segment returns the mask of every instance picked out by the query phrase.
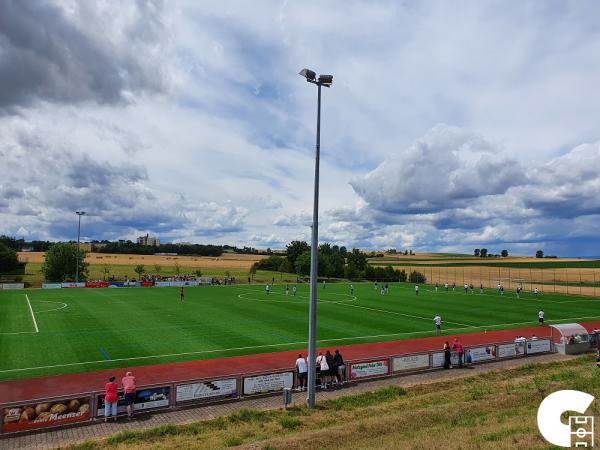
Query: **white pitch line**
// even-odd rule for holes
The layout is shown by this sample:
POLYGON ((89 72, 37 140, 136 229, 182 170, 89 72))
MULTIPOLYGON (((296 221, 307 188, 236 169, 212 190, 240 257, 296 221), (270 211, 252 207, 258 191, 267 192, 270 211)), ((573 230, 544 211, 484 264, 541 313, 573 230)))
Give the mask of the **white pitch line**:
POLYGON ((32 307, 29 299, 27 294, 25 294, 25 295, 29 308, 33 321, 36 333, 39 333, 39 329, 37 323, 32 307))
MULTIPOLYGON (((52 365, 35 367, 1 370, 0 373, 6 373, 63 367, 96 364, 100 364, 125 361, 182 356, 205 354, 232 351, 284 346, 307 344, 306 340, 305 341, 293 342, 261 345, 222 349, 217 349, 200 351, 158 355, 153 355, 137 357, 112 359, 113 360, 100 360, 52 365)), ((318 343, 334 342, 396 336, 404 336, 422 334, 434 334, 434 330, 428 331, 419 331, 374 335, 337 338, 318 340, 318 343)), ((465 328, 446 329, 441 331, 445 334, 449 332, 463 332, 468 329, 475 329, 486 328, 490 329, 498 327, 518 325, 528 325, 533 326, 538 324, 534 321, 505 324, 499 324, 476 326, 469 326, 465 328)), ((548 323, 555 323, 573 320, 583 319, 581 318, 566 318, 561 319, 546 321, 548 323)), ((600 316, 591 316, 583 318, 600 318, 600 316)))
POLYGON ((42 313, 55 311, 63 309, 69 306, 68 305, 68 304, 63 302, 51 301, 38 301, 40 302, 49 303, 60 304, 64 306, 60 306, 60 307, 47 310, 35 311, 38 313, 42 313))
MULTIPOLYGON (((339 302, 338 304, 342 306, 347 306, 364 309, 373 311, 402 316, 424 320, 433 321, 433 318, 419 316, 402 313, 386 310, 374 308, 367 307, 363 306, 339 302)), ((444 323, 452 324, 462 326, 469 327, 473 327, 473 325, 443 320, 444 323)))

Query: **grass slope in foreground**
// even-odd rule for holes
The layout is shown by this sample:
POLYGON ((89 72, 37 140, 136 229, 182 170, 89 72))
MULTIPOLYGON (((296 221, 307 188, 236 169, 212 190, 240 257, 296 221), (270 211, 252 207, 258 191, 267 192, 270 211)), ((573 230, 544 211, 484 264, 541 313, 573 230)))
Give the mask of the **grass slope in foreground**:
MULTIPOLYGON (((178 288, 82 289, 0 291, 0 379, 5 380, 139 365, 272 352, 291 349, 304 349, 308 326, 308 285, 299 285, 297 296, 284 296, 283 285, 276 285, 267 296, 263 286, 221 286, 186 288, 184 303, 179 300, 178 288)), ((333 347, 345 344, 414 338, 433 335, 433 315, 442 314, 445 331, 450 334, 533 325, 537 324, 537 312, 543 306, 548 321, 582 321, 600 318, 600 300, 591 298, 546 294, 538 298, 526 293, 519 301, 511 291, 501 297, 494 292, 466 294, 461 290, 435 293, 431 286, 423 286, 417 298, 412 285, 391 285, 389 294, 384 296, 370 284, 356 284, 352 296, 348 284, 331 284, 319 287, 318 336, 320 345, 333 347)))
MULTIPOLYGON (((207 449, 225 448, 244 444, 253 449, 364 449, 375 448, 379 450, 406 448, 448 449, 468 448, 489 449, 542 449, 553 448, 539 434, 536 423, 537 408, 545 396, 552 392, 563 389, 577 389, 598 397, 600 393, 600 378, 591 355, 563 362, 544 364, 531 364, 515 369, 491 372, 463 379, 419 385, 406 389, 393 385, 376 391, 320 402, 316 410, 310 411, 303 407, 272 411, 241 410, 229 416, 180 426, 168 425, 144 431, 126 431, 104 440, 75 446, 70 450, 114 449, 133 450, 147 448, 148 442, 153 442, 153 448, 168 449, 182 448, 207 449)), ((600 411, 595 401, 586 414, 598 416, 600 411)))

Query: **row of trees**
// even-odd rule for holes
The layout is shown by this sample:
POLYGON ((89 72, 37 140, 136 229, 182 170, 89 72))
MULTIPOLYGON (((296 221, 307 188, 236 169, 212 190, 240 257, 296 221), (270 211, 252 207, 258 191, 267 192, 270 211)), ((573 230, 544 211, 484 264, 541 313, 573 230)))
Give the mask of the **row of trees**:
POLYGON ((193 255, 217 257, 222 255, 224 246, 195 244, 175 244, 169 243, 156 246, 151 246, 141 245, 128 240, 124 242, 113 242, 101 243, 104 245, 95 245, 92 242, 92 249, 100 253, 135 254, 149 255, 157 253, 175 253, 187 255, 193 255))
MULTIPOLYGON (((386 267, 368 265, 367 254, 355 248, 349 251, 344 247, 326 243, 320 245, 318 251, 318 277, 344 278, 352 280, 363 279, 371 280, 408 281, 419 283, 423 283, 425 279, 424 275, 418 272, 414 272, 409 275, 403 270, 394 269, 391 265, 386 267)), ((299 276, 310 276, 311 254, 311 249, 306 241, 293 241, 287 247, 286 256, 272 255, 252 265, 251 274, 259 270, 266 270, 297 274, 299 276)))
POLYGON ((474 256, 483 258, 490 257, 497 257, 499 256, 504 257, 508 257, 509 254, 507 250, 502 250, 500 254, 496 254, 488 253, 488 249, 484 248, 480 249, 476 248, 478 249, 474 249, 474 256))

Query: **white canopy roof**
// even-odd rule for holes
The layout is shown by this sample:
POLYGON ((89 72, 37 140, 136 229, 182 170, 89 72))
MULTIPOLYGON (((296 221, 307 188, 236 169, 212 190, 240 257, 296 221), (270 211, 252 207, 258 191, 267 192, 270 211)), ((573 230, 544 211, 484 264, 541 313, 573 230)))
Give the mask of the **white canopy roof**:
POLYGON ((561 335, 566 337, 578 335, 587 335, 588 331, 582 325, 575 323, 571 323, 569 324, 559 324, 551 325, 551 329, 552 328, 558 331, 561 335))

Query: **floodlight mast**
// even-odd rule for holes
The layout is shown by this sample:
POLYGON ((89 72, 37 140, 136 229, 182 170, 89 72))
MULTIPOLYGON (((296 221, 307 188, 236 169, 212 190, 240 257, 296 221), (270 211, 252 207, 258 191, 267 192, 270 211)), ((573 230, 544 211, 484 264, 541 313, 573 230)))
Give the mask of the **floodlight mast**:
POLYGON ((307 402, 309 408, 315 408, 316 364, 317 304, 318 251, 318 213, 319 191, 320 137, 321 101, 321 86, 330 87, 333 80, 333 75, 320 75, 317 79, 314 71, 305 68, 301 70, 299 74, 306 78, 307 82, 317 85, 318 91, 317 114, 317 122, 315 154, 315 165, 314 194, 312 232, 311 247, 310 290, 309 317, 309 335, 308 342, 309 344, 307 366, 308 364, 308 395, 307 402))
POLYGON ((78 216, 78 229, 77 246, 76 265, 76 277, 75 282, 78 283, 79 281, 79 261, 80 239, 81 216, 82 216, 86 214, 84 211, 75 211, 78 216))

